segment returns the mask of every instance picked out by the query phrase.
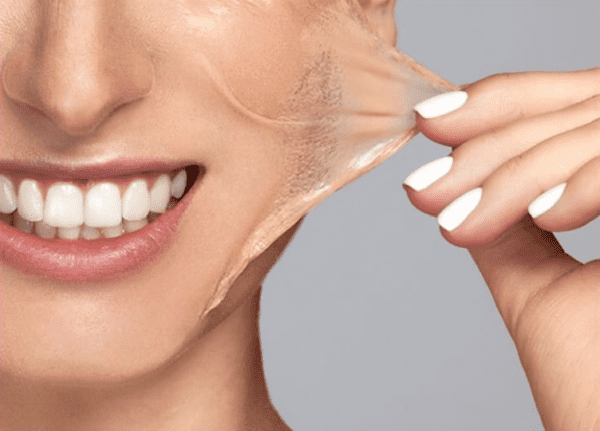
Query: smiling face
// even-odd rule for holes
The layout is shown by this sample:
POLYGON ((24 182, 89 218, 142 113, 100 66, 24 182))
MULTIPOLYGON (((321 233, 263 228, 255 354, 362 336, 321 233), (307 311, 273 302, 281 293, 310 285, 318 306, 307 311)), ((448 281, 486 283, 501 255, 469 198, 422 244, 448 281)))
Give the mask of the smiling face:
MULTIPOLYGON (((157 261, 126 277, 100 283, 83 282, 71 284, 24 274, 2 263, 2 368, 45 374, 49 378, 110 379, 117 375, 133 375, 152 368, 180 350, 187 340, 208 327, 198 316, 218 306, 234 286, 240 299, 258 286, 277 255, 255 258, 326 196, 387 158, 412 136, 411 105, 449 87, 409 62, 403 73, 420 91, 417 96, 406 89, 406 80, 380 78, 382 74, 365 72, 371 67, 395 73, 398 59, 387 52, 395 40, 384 41, 375 35, 376 30, 393 39, 396 32, 372 25, 365 5, 353 0, 325 1, 295 0, 135 0, 115 2, 5 0, 0 3, 0 40, 2 68, 1 159, 75 165, 138 158, 193 162, 206 169, 199 187, 194 193, 173 244, 157 261), (361 123, 347 113, 394 111, 388 123, 361 123), (357 145, 344 148, 344 139, 357 145), (391 98, 385 87, 396 89, 391 98), (372 98, 373 91, 387 96, 372 98)), ((393 19, 393 2, 384 2, 389 9, 386 23, 393 19)), ((289 238, 277 244, 278 254, 289 238)))

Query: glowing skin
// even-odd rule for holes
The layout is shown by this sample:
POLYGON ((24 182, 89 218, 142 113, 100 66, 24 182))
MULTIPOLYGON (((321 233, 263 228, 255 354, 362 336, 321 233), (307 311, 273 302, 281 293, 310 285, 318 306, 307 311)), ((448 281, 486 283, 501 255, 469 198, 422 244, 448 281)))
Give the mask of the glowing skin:
POLYGON ((286 246, 304 214, 336 190, 385 160, 415 135, 412 105, 454 87, 395 52, 394 1, 320 1, 146 0, 112 1, 3 0, 0 9, 2 159, 7 160, 39 160, 73 165, 136 157, 172 160, 194 160, 207 169, 173 246, 156 264, 138 274, 104 283, 55 283, 21 273, 3 263, 1 277, 1 427, 3 431, 42 429, 125 429, 129 430, 198 429, 288 429, 269 402, 262 369, 257 316, 262 280, 286 246))

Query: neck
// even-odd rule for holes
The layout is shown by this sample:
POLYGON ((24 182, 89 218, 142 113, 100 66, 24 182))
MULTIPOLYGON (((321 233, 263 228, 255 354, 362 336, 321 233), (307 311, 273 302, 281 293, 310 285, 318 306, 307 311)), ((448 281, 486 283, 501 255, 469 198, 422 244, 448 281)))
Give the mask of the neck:
POLYGON ((24 381, 13 376, 2 375, 2 393, 0 430, 5 431, 23 431, 37 429, 60 429, 66 431, 83 431, 103 429, 121 429, 133 431, 156 431, 176 429, 181 430, 232 431, 253 429, 291 431, 280 418, 270 401, 264 375, 258 323, 261 288, 255 294, 243 303, 231 316, 197 340, 189 340, 190 347, 163 368, 137 382, 116 388, 57 388, 24 381))

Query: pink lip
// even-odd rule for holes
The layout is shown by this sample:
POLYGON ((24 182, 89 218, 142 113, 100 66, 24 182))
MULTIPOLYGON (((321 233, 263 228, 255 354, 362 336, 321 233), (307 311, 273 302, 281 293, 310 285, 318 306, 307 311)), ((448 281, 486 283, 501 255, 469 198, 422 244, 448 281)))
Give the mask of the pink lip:
POLYGON ((165 172, 192 165, 196 165, 198 163, 193 161, 183 162, 166 162, 157 160, 139 159, 119 159, 99 165, 90 165, 70 166, 53 164, 41 161, 34 164, 6 161, 0 161, 0 173, 13 171, 21 173, 25 172, 35 179, 38 178, 71 181, 85 179, 96 180, 121 176, 125 176, 147 172, 154 172, 158 171, 165 172))
MULTIPOLYGON (((143 229, 132 233, 126 233, 117 238, 92 240, 80 239, 76 240, 46 239, 26 233, 0 222, 0 260, 10 266, 25 273, 61 282, 101 282, 124 278, 142 270, 151 264, 172 246, 178 231, 178 227, 196 192, 202 179, 202 172, 193 186, 179 203, 143 229)), ((152 164, 145 164, 142 171, 132 171, 132 165, 135 170, 140 164, 124 163, 111 163, 112 169, 109 174, 115 175, 115 168, 122 173, 127 173, 160 170, 175 168, 181 165, 169 165, 159 162, 152 164)), ((104 164, 102 169, 88 168, 78 169, 70 173, 78 178, 90 178, 90 174, 95 178, 100 178, 109 172, 104 164)), ((0 169, 4 168, 8 163, 0 163, 0 169)), ((48 172, 48 168, 41 171, 48 172)))

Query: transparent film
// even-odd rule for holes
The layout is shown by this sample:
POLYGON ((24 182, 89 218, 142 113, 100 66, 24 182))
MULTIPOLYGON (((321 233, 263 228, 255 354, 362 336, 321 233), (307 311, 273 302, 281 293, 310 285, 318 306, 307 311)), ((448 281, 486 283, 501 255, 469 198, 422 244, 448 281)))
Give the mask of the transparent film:
MULTIPOLYGON (((382 41, 370 29, 357 4, 347 0, 316 2, 314 7, 298 9, 291 0, 286 5, 290 14, 301 14, 306 25, 300 30, 294 48, 302 64, 289 66, 289 52, 279 58, 277 49, 266 46, 264 54, 271 56, 275 74, 279 67, 302 67, 302 79, 280 93, 279 111, 262 112, 259 106, 247 106, 229 83, 221 79, 218 49, 203 52, 206 71, 219 88, 220 96, 238 119, 235 127, 247 128, 248 135, 270 140, 274 155, 287 180, 271 207, 257 224, 223 275, 205 312, 215 308, 224 298, 232 284, 248 264, 319 203, 333 193, 383 162, 403 147, 416 133, 413 106, 426 99, 458 88, 382 41)), ((262 1, 247 2, 257 25, 268 20, 269 7, 262 1)), ((281 41, 273 41, 276 48, 281 41)), ((239 73, 252 73, 248 69, 239 73)))

